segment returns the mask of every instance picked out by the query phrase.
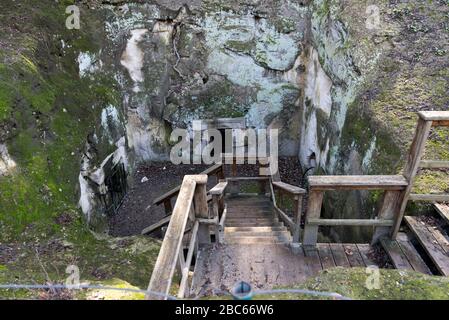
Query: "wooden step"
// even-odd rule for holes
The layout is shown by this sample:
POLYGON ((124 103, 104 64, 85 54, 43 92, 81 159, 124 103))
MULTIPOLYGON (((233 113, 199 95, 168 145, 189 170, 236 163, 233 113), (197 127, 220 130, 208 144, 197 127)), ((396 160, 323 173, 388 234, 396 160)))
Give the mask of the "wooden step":
POLYGON ((242 218, 231 217, 227 217, 225 223, 225 225, 228 225, 228 223, 250 222, 255 223, 263 224, 264 223, 270 224, 273 222, 277 222, 277 221, 274 216, 270 216, 272 217, 251 218, 241 217, 242 218))
POLYGON ((235 231, 233 232, 225 232, 225 239, 228 239, 232 237, 281 237, 288 238, 290 234, 288 231, 235 231))
POLYGON ((436 210, 444 220, 447 223, 445 224, 449 224, 449 205, 438 203, 437 203, 433 205, 436 209, 436 210))
POLYGON ((416 249, 413 245, 408 236, 404 234, 398 234, 397 240, 383 239, 381 241, 382 247, 384 248, 393 264, 396 269, 409 270, 420 272, 426 274, 432 274, 430 270, 416 249))
POLYGON ((229 212, 228 210, 227 215, 227 217, 247 218, 254 217, 270 217, 274 216, 274 213, 270 211, 264 212, 229 212))
POLYGON ((281 222, 273 221, 271 223, 263 222, 265 223, 255 222, 250 222, 242 221, 232 222, 226 221, 226 228, 231 227, 240 227, 244 228, 249 227, 281 227, 285 225, 281 222))
POLYGON ((421 244, 440 273, 445 276, 449 276, 449 242, 441 232, 441 231, 432 227, 427 225, 415 217, 410 216, 406 216, 405 220, 407 224, 413 233, 417 238, 421 244))
POLYGON ((269 236, 265 237, 230 237, 225 239, 226 244, 275 244, 288 243, 292 240, 290 238, 276 237, 269 236))
POLYGON ((282 226, 278 227, 226 227, 225 229, 225 233, 232 232, 258 232, 277 231, 287 231, 287 229, 285 226, 282 226))

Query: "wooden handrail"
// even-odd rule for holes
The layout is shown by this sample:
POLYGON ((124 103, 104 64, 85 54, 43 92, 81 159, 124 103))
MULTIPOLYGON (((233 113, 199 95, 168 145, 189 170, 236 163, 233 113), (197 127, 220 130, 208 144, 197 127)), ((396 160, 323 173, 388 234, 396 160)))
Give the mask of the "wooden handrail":
POLYGON ((273 176, 270 182, 270 188, 273 205, 275 210, 279 217, 287 226, 291 233, 293 237, 293 243, 299 243, 301 236, 301 221, 302 205, 303 197, 306 192, 304 189, 295 186, 279 181, 273 181, 273 176), (292 220, 280 207, 277 203, 276 198, 275 188, 292 196, 295 204, 294 210, 295 216, 295 221, 292 220))
POLYGON ((282 182, 278 182, 274 181, 276 182, 272 182, 274 188, 277 188, 294 195, 301 194, 305 194, 306 192, 306 190, 299 187, 295 186, 282 182))
POLYGON ((308 179, 310 189, 327 191, 334 190, 403 190, 408 186, 408 182, 403 175, 368 175, 364 176, 356 175, 350 176, 309 176, 308 179))
MULTIPOLYGON (((182 186, 178 186, 165 193, 153 201, 153 205, 159 205, 163 203, 168 199, 170 199, 174 197, 178 194, 181 187, 182 186)), ((213 166, 200 173, 200 175, 205 175, 210 176, 216 174, 218 174, 220 180, 224 178, 223 165, 221 164, 217 164, 213 166)))
POLYGON ((224 233, 225 221, 227 212, 226 205, 224 201, 224 197, 226 189, 228 185, 228 182, 223 180, 219 182, 216 186, 209 191, 209 193, 212 197, 213 217, 218 222, 215 231, 216 242, 224 242, 224 233))
POLYGON ((398 202, 401 198, 402 193, 408 188, 409 183, 405 177, 400 175, 392 176, 384 175, 376 176, 311 176, 308 178, 310 191, 303 238, 303 244, 307 246, 315 246, 317 242, 318 230, 318 226, 371 226, 376 227, 373 237, 372 243, 376 243, 382 237, 388 235, 391 231, 391 227, 394 226, 398 217, 398 202), (324 192, 333 190, 384 190, 384 196, 382 206, 378 214, 378 219, 320 219, 324 192))
MULTIPOLYGON (((395 201, 396 208, 394 209, 398 212, 395 224, 390 235, 392 239, 396 238, 400 228, 405 212, 413 187, 419 169, 421 165, 433 165, 430 161, 424 162, 422 160, 426 144, 429 138, 432 127, 449 127, 449 111, 423 111, 418 113, 419 117, 414 136, 409 152, 406 158, 407 160, 403 172, 404 177, 407 179, 408 183, 407 187, 395 201)), ((447 200, 447 198, 440 196, 437 197, 433 196, 429 197, 428 195, 419 197, 413 194, 412 199, 434 201, 438 201, 438 199, 447 200)), ((441 164, 447 165, 447 162, 441 164)))
MULTIPOLYGON (((188 175, 184 177, 168 228, 166 233, 152 274, 148 289, 150 291, 168 295, 171 286, 177 263, 180 262, 182 279, 180 284, 184 285, 180 288, 179 296, 184 296, 186 291, 186 286, 188 274, 195 244, 197 240, 201 242, 208 242, 204 237, 205 231, 208 227, 199 225, 195 227, 199 222, 195 221, 187 261, 184 261, 184 255, 182 245, 183 238, 191 210, 195 209, 195 220, 203 218, 207 218, 207 204, 205 187, 208 179, 207 175, 188 175)), ((147 299, 160 299, 160 297, 149 294, 147 299)))

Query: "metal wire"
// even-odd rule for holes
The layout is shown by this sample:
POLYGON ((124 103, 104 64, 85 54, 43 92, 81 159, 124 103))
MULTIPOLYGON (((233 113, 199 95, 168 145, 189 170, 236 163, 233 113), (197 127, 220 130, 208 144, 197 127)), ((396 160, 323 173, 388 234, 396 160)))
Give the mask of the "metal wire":
POLYGON ((48 289, 52 290, 53 289, 62 289, 73 290, 90 289, 105 290, 118 291, 122 291, 138 293, 143 293, 147 295, 152 295, 156 296, 170 300, 177 300, 176 297, 158 292, 155 292, 146 290, 127 288, 122 288, 102 286, 86 285, 76 285, 72 286, 62 285, 31 285, 9 284, 4 285, 0 285, 0 289, 10 289, 17 290, 24 289, 31 290, 48 289))
MULTIPOLYGON (((155 292, 146 290, 127 288, 122 288, 102 286, 88 285, 71 286, 63 285, 32 285, 10 284, 0 285, 0 289, 7 289, 18 290, 23 289, 27 290, 58 289, 74 290, 89 289, 106 290, 127 292, 142 293, 146 295, 152 295, 167 299, 168 300, 178 300, 176 297, 158 292, 155 292)), ((337 293, 298 289, 273 289, 271 290, 266 290, 254 291, 254 295, 280 294, 285 293, 302 294, 316 296, 329 297, 341 300, 352 300, 349 298, 341 295, 337 293)), ((233 296, 228 292, 220 290, 214 292, 226 296, 233 296)), ((198 296, 193 299, 196 300, 205 296, 198 296)))

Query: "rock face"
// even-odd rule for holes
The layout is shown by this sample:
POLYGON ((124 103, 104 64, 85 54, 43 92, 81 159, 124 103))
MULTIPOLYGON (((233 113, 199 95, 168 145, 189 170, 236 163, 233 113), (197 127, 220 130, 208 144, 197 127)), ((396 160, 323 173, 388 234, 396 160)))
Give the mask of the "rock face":
MULTIPOLYGON (((443 20, 448 8, 446 4, 435 3, 426 7, 416 0, 403 5, 380 1, 374 6, 368 1, 325 0, 307 1, 288 0, 274 1, 216 0, 86 1, 81 5, 82 29, 66 30, 64 17, 65 6, 41 3, 33 11, 28 4, 14 10, 13 0, 7 0, 1 6, 6 16, 1 26, 11 31, 0 38, 6 50, 0 56, 0 170, 1 204, 10 215, 2 214, 2 220, 11 222, 10 217, 20 216, 21 225, 41 218, 24 213, 30 211, 46 217, 78 202, 89 223, 97 230, 105 229, 106 219, 101 198, 107 191, 105 184, 105 165, 123 164, 129 174, 137 162, 151 160, 167 160, 171 146, 170 135, 175 128, 191 128, 193 120, 223 117, 244 117, 251 128, 280 128, 280 155, 298 155, 305 170, 312 167, 315 174, 381 174, 396 173, 413 130, 414 122, 411 112, 423 109, 447 109, 447 31, 443 20), (11 29, 14 21, 30 12, 32 16, 19 33, 11 29), (37 199, 24 208, 16 205, 26 198, 37 199), (417 43, 424 42, 425 52, 417 43)), ((325 215, 332 217, 348 217, 373 216, 377 196, 353 193, 349 197, 331 194, 325 200, 325 215)), ((447 140, 443 133, 433 152, 447 140)), ((449 156, 439 151, 441 159, 449 156)))
MULTIPOLYGON (((125 68, 116 69, 124 92, 123 101, 124 109, 127 114, 127 134, 130 148, 134 150, 137 161, 167 159, 170 132, 176 128, 190 128, 193 120, 227 117, 246 117, 249 127, 264 128, 276 122, 278 127, 284 125, 291 115, 299 116, 298 102, 302 89, 298 82, 298 75, 304 68, 300 57, 304 50, 308 8, 294 1, 260 2, 250 5, 233 0, 224 5, 210 1, 204 1, 199 4, 186 4, 181 1, 171 1, 170 5, 156 2, 143 5, 131 3, 118 6, 104 6, 107 16, 105 24, 112 51, 103 53, 113 56, 121 56, 120 64, 125 68)), ((285 130, 282 135, 284 153, 296 154, 298 150, 298 133, 285 130)))

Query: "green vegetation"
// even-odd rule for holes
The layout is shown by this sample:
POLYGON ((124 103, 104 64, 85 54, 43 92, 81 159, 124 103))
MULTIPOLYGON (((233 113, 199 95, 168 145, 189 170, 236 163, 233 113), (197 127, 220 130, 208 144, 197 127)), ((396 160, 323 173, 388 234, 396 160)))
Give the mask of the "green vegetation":
MULTIPOLYGON (((449 299, 449 279, 443 277, 429 276, 415 272, 383 269, 380 270, 380 277, 379 288, 370 290, 366 284, 369 276, 365 268, 353 268, 347 269, 339 267, 333 269, 322 271, 319 276, 310 279, 303 284, 291 288, 305 289, 323 292, 331 292, 339 294, 352 299, 369 300, 426 300, 449 299)), ((262 299, 311 299, 314 297, 294 294, 283 294, 282 295, 264 296, 256 297, 262 299)))

